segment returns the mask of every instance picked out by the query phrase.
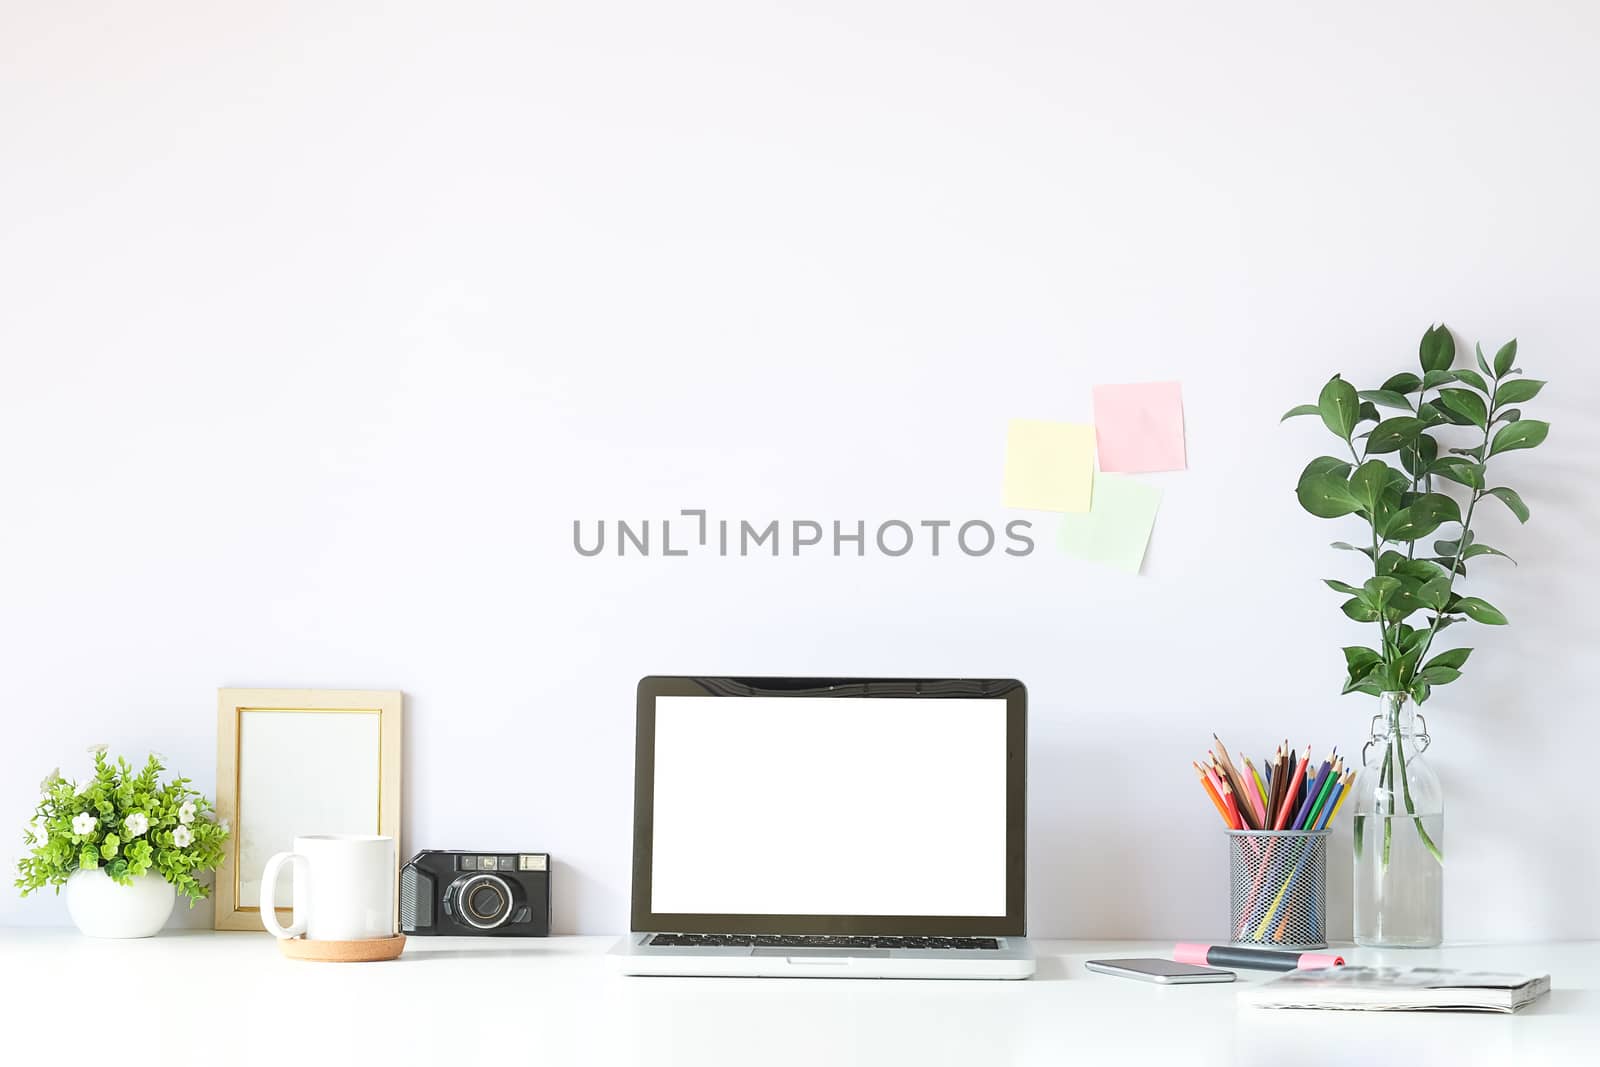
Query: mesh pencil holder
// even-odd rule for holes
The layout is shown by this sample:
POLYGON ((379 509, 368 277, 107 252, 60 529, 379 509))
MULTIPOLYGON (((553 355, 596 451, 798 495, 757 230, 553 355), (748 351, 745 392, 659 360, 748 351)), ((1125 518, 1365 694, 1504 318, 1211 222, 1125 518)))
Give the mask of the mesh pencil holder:
POLYGON ((1230 939, 1236 945, 1259 945, 1290 949, 1309 949, 1326 947, 1326 872, 1327 844, 1331 829, 1309 831, 1227 831, 1230 851, 1230 939))

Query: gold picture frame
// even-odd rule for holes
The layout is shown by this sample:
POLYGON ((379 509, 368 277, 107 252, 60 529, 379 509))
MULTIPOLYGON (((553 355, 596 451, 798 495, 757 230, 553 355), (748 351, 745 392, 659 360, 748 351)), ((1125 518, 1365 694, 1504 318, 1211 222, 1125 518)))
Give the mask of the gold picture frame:
MULTIPOLYGON (((232 827, 214 885, 214 930, 261 930, 259 868, 271 853, 290 849, 294 835, 326 833, 374 833, 394 837, 399 857, 401 822, 401 757, 403 694, 398 690, 218 689, 216 815, 232 827)), ((275 901, 282 923, 291 920, 280 887, 275 901)))

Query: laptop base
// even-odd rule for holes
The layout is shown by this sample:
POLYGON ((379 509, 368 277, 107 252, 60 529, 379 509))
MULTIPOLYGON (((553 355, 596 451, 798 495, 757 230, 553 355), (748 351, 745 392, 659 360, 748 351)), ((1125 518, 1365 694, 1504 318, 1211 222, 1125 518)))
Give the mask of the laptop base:
POLYGON ((624 937, 610 952, 621 974, 645 976, 798 977, 1009 980, 1026 979, 1035 973, 1035 956, 1027 938, 997 937, 998 949, 893 949, 847 948, 830 949, 655 945, 647 944, 653 934, 635 932, 624 937))

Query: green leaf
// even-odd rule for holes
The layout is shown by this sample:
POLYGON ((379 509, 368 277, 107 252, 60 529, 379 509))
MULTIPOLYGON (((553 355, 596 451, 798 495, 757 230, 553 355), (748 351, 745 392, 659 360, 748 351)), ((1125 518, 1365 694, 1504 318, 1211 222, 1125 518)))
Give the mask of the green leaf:
POLYGON ((1375 671, 1358 684, 1352 687, 1350 691, 1378 697, 1384 690, 1384 686, 1373 680, 1380 671, 1375 671))
POLYGON ((1498 378, 1506 376, 1512 369, 1517 352, 1517 339, 1512 339, 1499 349, 1493 360, 1494 376, 1498 378))
POLYGON ((1506 625, 1509 621, 1500 611, 1487 602, 1478 597, 1462 597, 1452 610, 1463 613, 1476 622, 1488 625, 1506 625))
POLYGON ((1486 395, 1490 392, 1488 384, 1478 372, 1468 369, 1459 369, 1452 372, 1456 380, 1465 382, 1486 395))
POLYGON ((1342 581, 1334 579, 1324 579, 1324 583, 1332 589, 1348 596, 1359 596, 1361 592, 1360 589, 1342 581))
POLYGON ((1424 428, 1423 421, 1413 416, 1396 416, 1378 423, 1367 438, 1366 453, 1370 455, 1376 455, 1398 451, 1404 445, 1412 441, 1424 428))
POLYGON ((1418 583, 1430 581, 1445 572, 1442 568, 1425 559, 1415 559, 1402 557, 1390 572, 1397 576, 1415 579, 1418 583))
POLYGON ((1386 609, 1390 602, 1403 588, 1401 580, 1391 576, 1369 578, 1363 585, 1361 595, 1364 603, 1376 612, 1381 613, 1386 609))
POLYGON ((1395 513, 1380 532, 1380 536, 1387 541, 1407 542, 1416 540, 1434 531, 1444 522, 1460 522, 1459 506, 1453 498, 1437 493, 1428 493, 1420 496, 1409 505, 1395 513))
POLYGON ((1483 555, 1493 555, 1506 558, 1516 565, 1516 561, 1506 553, 1485 544, 1476 543, 1469 546, 1462 554, 1462 558, 1468 559, 1483 555))
POLYGON ((1378 508, 1378 502, 1389 485, 1392 469, 1381 460, 1369 460, 1360 465, 1349 477, 1348 490, 1362 508, 1369 515, 1376 515, 1378 508))
POLYGON ((1316 415, 1320 414, 1320 410, 1318 406, 1314 404, 1301 404, 1292 408, 1283 415, 1280 422, 1296 417, 1306 415, 1316 415))
POLYGON ((1494 394, 1494 403, 1496 407, 1506 404, 1522 403, 1535 398, 1547 382, 1543 381, 1523 378, 1510 380, 1500 384, 1494 394))
POLYGON ((1424 606, 1437 612, 1442 610, 1447 602, 1451 591, 1450 578, 1441 575, 1430 579, 1423 583, 1415 595, 1417 600, 1424 606))
POLYGON ((1353 466, 1348 462, 1331 456, 1320 456, 1309 462, 1302 472, 1302 478, 1308 474, 1333 472, 1338 474, 1342 477, 1348 475, 1353 466))
POLYGON ((1446 408, 1481 428, 1487 425, 1488 409, 1482 396, 1468 389, 1451 388, 1440 390, 1439 398, 1446 408))
POLYGON ((1325 518, 1337 518, 1354 512, 1360 506, 1349 491, 1344 475, 1332 470, 1323 472, 1313 471, 1308 468, 1297 486, 1296 495, 1303 508, 1315 516, 1325 518))
POLYGON ((1363 401, 1358 405, 1357 423, 1368 421, 1376 423, 1381 420, 1381 416, 1376 405, 1368 401, 1363 401))
POLYGON ((1417 409, 1417 416, 1426 428, 1434 426, 1446 421, 1445 415, 1434 400, 1419 402, 1417 409))
POLYGON ((1404 563, 1406 559, 1405 554, 1391 550, 1386 550, 1381 553, 1376 562, 1375 572, 1379 575, 1388 575, 1393 573, 1397 567, 1404 563))
POLYGON ((1423 669, 1435 667, 1445 667, 1459 670, 1467 661, 1472 651, 1470 648, 1457 648, 1448 650, 1429 660, 1423 669))
POLYGON ((1514 408, 1509 408, 1498 412, 1490 425, 1495 425, 1503 422, 1510 423, 1518 421, 1521 417, 1520 409, 1514 408))
POLYGON ((1529 510, 1518 493, 1508 487, 1497 487, 1488 489, 1486 495, 1492 496, 1502 501, 1522 523, 1526 523, 1530 516, 1529 510))
MULTIPOLYGON (((1395 680, 1398 688, 1404 688, 1409 685, 1415 673, 1418 660, 1422 652, 1421 645, 1417 644, 1403 652, 1402 656, 1395 665, 1395 680)), ((1397 622, 1397 626, 1405 624, 1397 622)))
POLYGON ((1419 361, 1424 371, 1443 371, 1448 369, 1455 360, 1455 345, 1454 338, 1442 323, 1428 329, 1424 334, 1419 345, 1419 361))
POLYGON ((1474 463, 1464 457, 1447 457, 1430 465, 1427 472, 1476 490, 1484 488, 1485 482, 1485 468, 1482 464, 1474 463))
POLYGON ((1387 618, 1398 625, 1404 619, 1425 606, 1416 596, 1423 583, 1409 577, 1396 577, 1402 584, 1385 602, 1383 610, 1387 618))
POLYGON ((1348 646, 1343 649, 1347 667, 1347 678, 1343 690, 1344 694, 1353 691, 1370 672, 1382 663, 1382 658, 1378 652, 1362 646, 1348 646))
POLYGON ((1348 669, 1352 675, 1363 673, 1373 665, 1380 662, 1382 658, 1378 651, 1362 646, 1345 646, 1343 649, 1348 669))
POLYGON ((1475 355, 1477 364, 1482 373, 1492 377, 1493 373, 1489 364, 1485 358, 1480 344, 1475 344, 1475 355))
POLYGON ((79 869, 94 870, 99 867, 99 856, 94 846, 85 844, 81 850, 79 856, 79 869))
POLYGON ((1438 444, 1436 439, 1425 433, 1418 435, 1411 444, 1402 448, 1400 452, 1401 463, 1407 473, 1414 479, 1420 479, 1427 474, 1438 455, 1438 444))
POLYGON ((1370 547, 1358 546, 1342 541, 1331 542, 1331 547, 1341 550, 1356 551, 1366 555, 1369 559, 1373 558, 1373 551, 1370 547))
POLYGON ((1454 669, 1446 667, 1427 667, 1417 674, 1417 681, 1431 686, 1447 684, 1456 680, 1460 677, 1460 672, 1454 669))
POLYGON ((1518 449, 1535 448, 1547 438, 1550 423, 1539 420, 1526 419, 1508 424, 1495 433, 1489 452, 1491 456, 1518 449))
POLYGON ((1421 379, 1416 375, 1409 372, 1403 372, 1393 376, 1382 384, 1382 391, 1404 394, 1415 392, 1422 388, 1421 379))
POLYGON ((1403 508, 1393 514, 1380 530, 1380 537, 1385 541, 1396 541, 1401 542, 1414 541, 1438 528, 1439 523, 1435 522, 1430 523, 1425 516, 1417 516, 1408 508, 1403 508))
POLYGON ((1354 386, 1336 375, 1323 387, 1318 400, 1319 412, 1324 423, 1331 432, 1343 439, 1349 441, 1358 417, 1359 399, 1354 386))
POLYGON ((1413 411, 1411 404, 1401 393, 1385 389, 1358 391, 1359 398, 1377 405, 1405 410, 1409 412, 1413 411))
POLYGON ((1375 621, 1379 618, 1379 613, 1370 607, 1359 598, 1352 598, 1341 605, 1341 610, 1349 617, 1358 622, 1369 623, 1375 621))
POLYGON ((1423 377, 1423 389, 1430 389, 1439 388, 1455 381, 1454 374, 1446 370, 1432 370, 1426 372, 1423 377))

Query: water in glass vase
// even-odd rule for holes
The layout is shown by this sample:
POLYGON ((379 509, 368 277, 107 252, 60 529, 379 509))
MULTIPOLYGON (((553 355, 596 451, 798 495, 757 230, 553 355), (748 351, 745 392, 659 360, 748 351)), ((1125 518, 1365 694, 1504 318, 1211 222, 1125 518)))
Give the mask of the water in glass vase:
POLYGON ((1431 742, 1406 693, 1387 693, 1380 695, 1380 715, 1374 717, 1373 735, 1364 750, 1366 762, 1356 783, 1354 825, 1354 938, 1359 945, 1378 947, 1433 947, 1442 941, 1443 859, 1443 798, 1438 778, 1422 757, 1431 742))
POLYGON ((1441 944, 1442 928, 1443 866, 1425 844, 1418 825, 1438 849, 1443 850, 1443 814, 1438 813, 1426 816, 1357 815, 1353 824, 1362 851, 1371 848, 1374 862, 1363 862, 1358 851, 1354 903, 1355 941, 1363 946, 1430 947, 1441 944), (1386 865, 1381 856, 1387 839, 1389 857, 1386 865))

